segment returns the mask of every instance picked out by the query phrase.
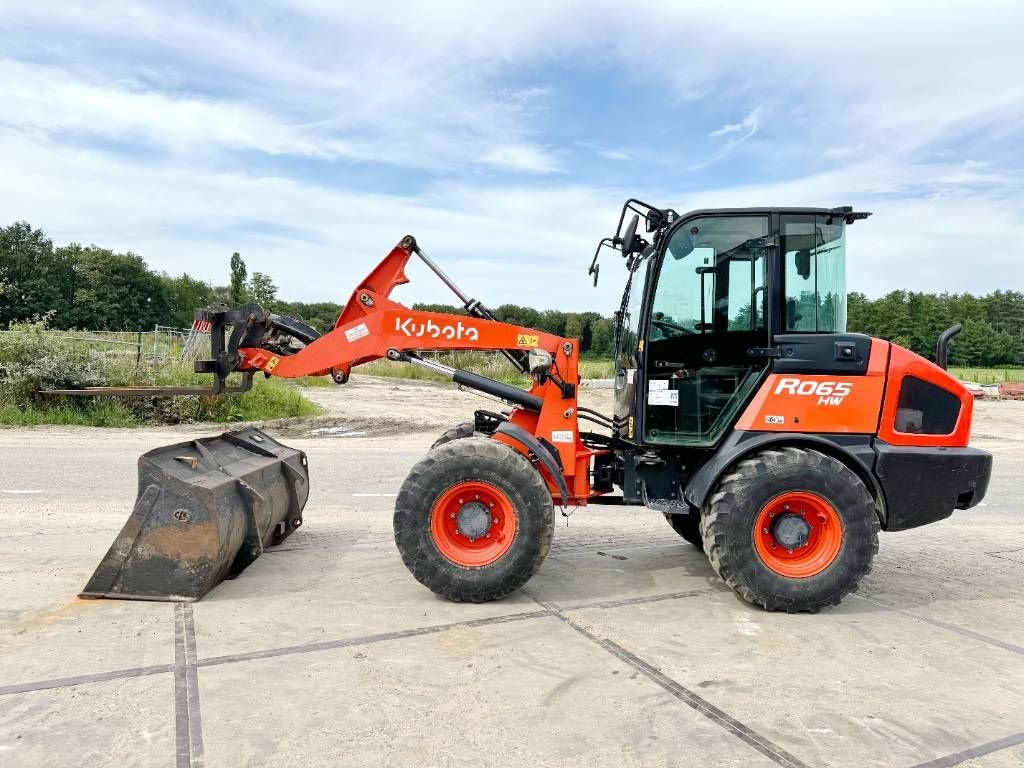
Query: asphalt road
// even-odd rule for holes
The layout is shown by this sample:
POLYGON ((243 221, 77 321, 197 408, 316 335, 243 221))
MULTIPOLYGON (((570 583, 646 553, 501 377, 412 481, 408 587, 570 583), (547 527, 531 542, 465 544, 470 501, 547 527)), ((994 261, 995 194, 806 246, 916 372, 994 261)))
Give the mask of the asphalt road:
POLYGON ((979 444, 997 453, 994 481, 984 506, 923 529, 883 536, 874 571, 842 606, 810 617, 767 614, 742 603, 718 581, 702 554, 677 538, 658 514, 641 509, 586 508, 558 526, 552 553, 526 589, 498 603, 462 606, 437 599, 408 576, 390 539, 393 494, 434 436, 427 433, 376 438, 290 439, 309 454, 313 489, 301 531, 200 602, 193 605, 77 600, 77 594, 124 521, 135 496, 135 460, 145 449, 193 435, 190 431, 0 430, 0 766, 165 766, 517 765, 655 766, 1019 766, 1024 764, 1024 444, 1009 433, 983 436, 979 444))

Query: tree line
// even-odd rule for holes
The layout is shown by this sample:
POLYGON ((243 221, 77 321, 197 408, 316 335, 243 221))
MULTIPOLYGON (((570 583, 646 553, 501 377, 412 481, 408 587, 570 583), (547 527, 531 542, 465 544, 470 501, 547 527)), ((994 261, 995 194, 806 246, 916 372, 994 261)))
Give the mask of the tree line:
MULTIPOLYGON (((0 328, 6 328, 10 322, 46 316, 51 327, 62 329, 150 330, 155 324, 189 328, 194 309, 218 302, 236 306, 252 301, 280 314, 298 317, 321 332, 332 327, 342 306, 334 302, 298 302, 282 300, 270 275, 256 271, 249 274, 241 254, 232 254, 225 267, 226 285, 218 286, 186 274, 174 276, 151 269, 140 255, 74 243, 56 247, 41 229, 33 229, 27 222, 18 222, 0 230, 0 328)), ((960 322, 964 328, 951 347, 951 362, 958 365, 989 366, 1024 364, 1024 292, 999 290, 984 296, 895 291, 875 300, 855 291, 848 295, 848 329, 892 341, 931 358, 939 334, 954 323, 960 322)), ((614 346, 614 319, 599 312, 565 312, 504 304, 493 309, 498 320, 581 340, 582 353, 597 356, 611 356, 614 346)), ((459 313, 463 310, 448 304, 413 304, 416 309, 459 313)))

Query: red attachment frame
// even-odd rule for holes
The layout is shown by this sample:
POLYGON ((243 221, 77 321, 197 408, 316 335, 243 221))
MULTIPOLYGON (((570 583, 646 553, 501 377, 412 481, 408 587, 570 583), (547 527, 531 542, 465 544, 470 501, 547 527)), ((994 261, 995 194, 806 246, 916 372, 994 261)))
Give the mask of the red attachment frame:
MULTIPOLYGON (((395 287, 409 282, 404 269, 416 246, 412 238, 403 239, 361 282, 338 317, 335 328, 293 355, 282 356, 261 348, 240 348, 242 371, 262 371, 273 376, 295 378, 310 375, 323 375, 332 369, 346 376, 353 367, 386 357, 389 351, 408 352, 443 350, 477 350, 488 351, 541 349, 553 355, 552 371, 573 390, 569 396, 549 377, 541 384, 535 380, 529 391, 543 400, 539 413, 515 407, 509 420, 553 446, 561 459, 564 479, 571 498, 561 499, 555 479, 544 476, 553 496, 563 504, 585 504, 591 493, 589 473, 592 456, 602 452, 586 447, 580 439, 576 414, 579 379, 579 342, 534 329, 473 317, 413 310, 388 298, 395 287)), ((528 450, 512 437, 496 433, 495 438, 526 454, 528 450)))

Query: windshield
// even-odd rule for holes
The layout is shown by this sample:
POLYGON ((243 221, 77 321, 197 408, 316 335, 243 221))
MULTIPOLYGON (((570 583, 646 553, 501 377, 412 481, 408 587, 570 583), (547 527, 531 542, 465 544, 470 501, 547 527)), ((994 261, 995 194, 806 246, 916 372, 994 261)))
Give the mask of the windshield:
POLYGON ((676 232, 669 243, 655 295, 649 334, 651 340, 689 334, 702 334, 717 331, 749 331, 764 328, 766 250, 761 239, 767 234, 768 222, 766 217, 711 217, 694 220, 676 232))

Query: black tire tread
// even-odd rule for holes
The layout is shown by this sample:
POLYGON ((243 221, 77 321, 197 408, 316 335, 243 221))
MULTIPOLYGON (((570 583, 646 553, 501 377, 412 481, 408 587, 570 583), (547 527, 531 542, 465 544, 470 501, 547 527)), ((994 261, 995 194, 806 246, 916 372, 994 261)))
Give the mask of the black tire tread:
POLYGON ((878 533, 880 527, 872 497, 858 476, 839 460, 812 449, 783 447, 764 451, 738 463, 729 474, 722 477, 706 503, 702 512, 699 529, 703 539, 703 548, 713 568, 720 578, 745 601, 771 611, 802 612, 815 613, 827 606, 839 604, 845 596, 857 590, 861 581, 871 570, 872 557, 878 552, 878 533), (780 468, 793 462, 838 475, 854 496, 856 502, 863 506, 862 514, 870 514, 870 534, 866 539, 853 541, 852 546, 860 548, 853 562, 861 564, 850 574, 842 588, 823 598, 809 602, 787 600, 777 595, 761 595, 738 575, 725 540, 725 525, 727 517, 736 512, 738 491, 756 478, 777 472, 780 468))
POLYGON ((499 599, 517 590, 529 580, 540 567, 550 550, 554 531, 554 507, 551 495, 543 478, 524 456, 507 445, 486 437, 470 437, 451 440, 432 450, 413 467, 402 486, 396 500, 394 523, 395 541, 403 562, 416 579, 437 594, 452 601, 481 603, 499 599), (534 541, 521 541, 521 556, 507 560, 512 548, 497 563, 479 568, 467 568, 448 561, 434 546, 429 533, 429 516, 433 501, 454 483, 438 483, 439 477, 458 473, 465 480, 473 480, 482 471, 492 479, 504 478, 506 496, 513 487, 531 509, 516 509, 520 519, 515 538, 525 535, 522 514, 539 514, 539 529, 534 541))
POLYGON ((431 446, 431 450, 454 440, 478 436, 482 437, 484 435, 476 431, 474 422, 464 422, 447 430, 438 437, 431 446))

